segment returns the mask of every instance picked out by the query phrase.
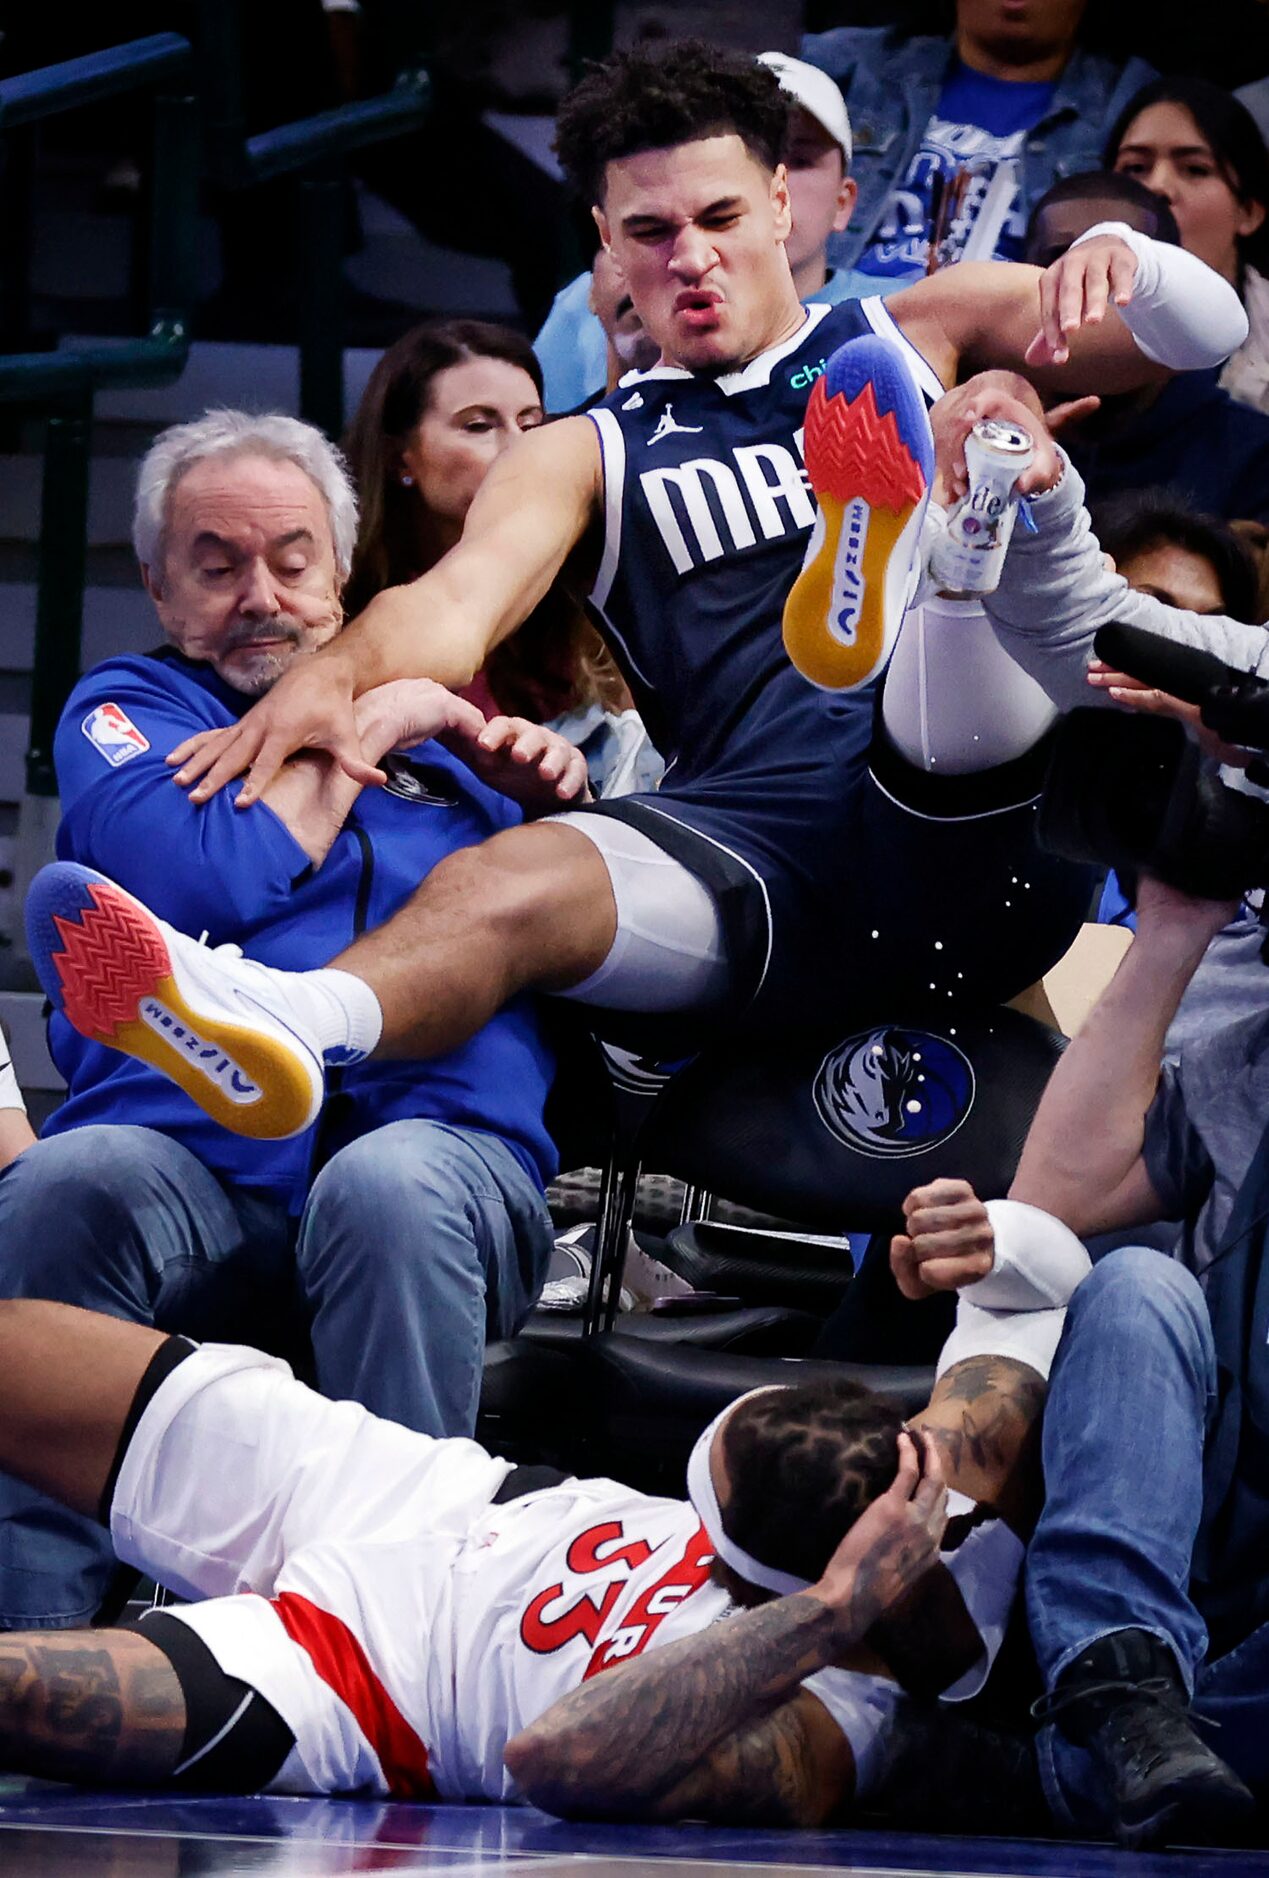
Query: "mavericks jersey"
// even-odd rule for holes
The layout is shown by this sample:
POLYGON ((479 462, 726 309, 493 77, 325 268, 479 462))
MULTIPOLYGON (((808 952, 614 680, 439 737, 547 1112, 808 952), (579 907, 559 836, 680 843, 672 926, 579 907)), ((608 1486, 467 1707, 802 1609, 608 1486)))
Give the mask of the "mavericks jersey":
POLYGON ((802 459, 806 401, 831 352, 848 340, 873 331, 897 344, 928 400, 944 390, 931 367, 903 335, 880 299, 810 306, 798 333, 732 372, 714 377, 667 365, 628 375, 588 416, 598 429, 604 468, 605 524, 602 565, 590 598, 597 623, 626 676, 647 729, 669 764, 664 793, 710 804, 721 785, 732 802, 780 790, 810 752, 850 757, 867 747, 872 691, 841 696, 815 690, 791 666, 780 637, 784 601, 801 567, 817 510, 802 459))

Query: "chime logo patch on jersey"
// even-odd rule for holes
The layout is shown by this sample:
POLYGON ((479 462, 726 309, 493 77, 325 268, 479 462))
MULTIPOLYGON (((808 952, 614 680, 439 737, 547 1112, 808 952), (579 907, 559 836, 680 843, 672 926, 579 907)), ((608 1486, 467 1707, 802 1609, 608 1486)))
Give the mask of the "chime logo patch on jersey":
POLYGON ((415 805, 452 809, 460 805, 461 798, 457 784, 449 774, 438 766, 420 764, 398 755, 388 755, 379 762, 388 779, 385 785, 385 792, 415 805))
POLYGON ((828 1131, 851 1149, 877 1158, 900 1158, 918 1154, 951 1138, 969 1114, 975 1094, 975 1074, 966 1056, 949 1039, 923 1031, 886 1025, 848 1038, 822 1060, 812 1092, 819 1117, 828 1131))
POLYGON ((112 767, 118 767, 150 749, 150 742, 116 703, 108 702, 97 707, 86 716, 81 725, 83 734, 112 767))

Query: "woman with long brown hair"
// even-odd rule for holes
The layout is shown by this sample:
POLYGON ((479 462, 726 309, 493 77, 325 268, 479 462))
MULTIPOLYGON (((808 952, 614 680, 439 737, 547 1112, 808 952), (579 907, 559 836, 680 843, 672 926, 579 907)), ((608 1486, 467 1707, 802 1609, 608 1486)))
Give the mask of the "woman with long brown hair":
MULTIPOLYGON (((521 433, 544 421, 541 369, 528 341, 512 328, 466 319, 425 322, 400 338, 376 364, 345 442, 360 500, 361 527, 345 604, 354 616, 383 588, 411 582, 431 567, 459 539, 470 503, 498 455, 521 433)), ((496 648, 466 694, 490 715, 498 713, 562 727, 574 737, 577 724, 607 730, 617 721, 625 734, 603 738, 609 760, 613 741, 630 741, 630 696, 580 606, 556 586, 516 632, 496 648)), ((637 780, 642 788, 659 773, 659 762, 643 740, 648 751, 637 780)))

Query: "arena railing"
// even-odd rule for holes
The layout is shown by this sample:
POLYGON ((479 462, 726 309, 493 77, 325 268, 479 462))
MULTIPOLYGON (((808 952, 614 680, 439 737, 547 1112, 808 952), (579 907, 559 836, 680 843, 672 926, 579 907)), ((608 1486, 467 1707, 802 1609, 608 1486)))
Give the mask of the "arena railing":
MULTIPOLYGON (((400 136, 420 125, 430 105, 430 81, 416 49, 402 45, 399 57, 420 62, 403 64, 392 88, 370 98, 352 102, 249 136, 244 98, 241 10, 236 0, 199 0, 200 92, 204 109, 205 157, 210 178, 233 193, 288 176, 295 179, 298 191, 300 268, 300 414, 337 439, 343 427, 343 322, 340 306, 346 197, 345 158, 355 150, 400 136)), ((380 0, 375 21, 401 27, 396 8, 380 0)))
POLYGON ((198 172, 197 128, 190 43, 179 34, 161 33, 0 81, 0 231, 5 259, 0 305, 0 400, 19 416, 36 417, 45 427, 29 738, 16 867, 18 899, 31 873, 49 854, 57 811, 52 745, 58 718, 79 671, 86 564, 88 486, 94 394, 103 386, 159 385, 179 377, 188 356, 198 172), (152 120, 145 203, 133 273, 140 331, 136 336, 37 349, 31 316, 35 139, 42 121, 135 92, 149 95, 152 120))

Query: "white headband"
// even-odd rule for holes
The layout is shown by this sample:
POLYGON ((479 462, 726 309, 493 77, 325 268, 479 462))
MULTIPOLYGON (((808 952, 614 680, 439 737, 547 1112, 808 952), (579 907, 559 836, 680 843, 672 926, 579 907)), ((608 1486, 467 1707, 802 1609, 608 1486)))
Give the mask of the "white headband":
POLYGON ((791 1385, 773 1384, 749 1391, 728 1405, 714 1418, 695 1443, 687 1467, 688 1497, 701 1522, 716 1555, 748 1582, 781 1595, 808 1589, 811 1581, 762 1564, 729 1538, 724 1530, 710 1467, 710 1456, 715 1436, 724 1421, 740 1404, 754 1396, 791 1385))

